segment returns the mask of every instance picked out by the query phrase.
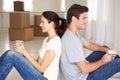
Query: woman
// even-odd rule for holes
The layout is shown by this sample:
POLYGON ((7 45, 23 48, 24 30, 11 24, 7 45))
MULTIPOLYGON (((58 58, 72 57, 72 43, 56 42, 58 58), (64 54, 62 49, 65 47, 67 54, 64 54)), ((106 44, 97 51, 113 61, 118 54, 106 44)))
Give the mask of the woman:
POLYGON ((22 44, 15 45, 14 51, 10 50, 6 51, 0 58, 0 80, 4 80, 10 71, 11 71, 12 67, 15 67, 16 69, 20 74, 24 80, 44 80, 46 79, 42 76, 42 72, 43 74, 49 80, 57 80, 57 78, 59 70, 59 60, 61 52, 61 41, 60 36, 61 38, 64 33, 64 30, 65 32, 67 26, 66 21, 65 19, 61 18, 54 12, 50 11, 46 11, 45 13, 44 11, 41 17, 41 22, 40 26, 41 26, 43 32, 47 32, 48 34, 48 38, 47 36, 43 42, 39 57, 39 61, 35 60, 26 50, 24 47, 24 45, 22 44))

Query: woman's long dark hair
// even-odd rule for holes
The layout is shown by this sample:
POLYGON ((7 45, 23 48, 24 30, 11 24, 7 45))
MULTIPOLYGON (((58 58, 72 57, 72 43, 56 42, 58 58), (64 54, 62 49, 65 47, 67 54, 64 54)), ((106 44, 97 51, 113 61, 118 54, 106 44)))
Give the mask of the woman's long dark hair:
POLYGON ((52 11, 46 11, 44 12, 43 12, 42 16, 43 16, 47 19, 49 23, 52 21, 54 22, 55 26, 55 30, 59 37, 61 38, 63 35, 67 27, 67 23, 65 19, 64 18, 60 18, 57 13, 56 13, 52 11))

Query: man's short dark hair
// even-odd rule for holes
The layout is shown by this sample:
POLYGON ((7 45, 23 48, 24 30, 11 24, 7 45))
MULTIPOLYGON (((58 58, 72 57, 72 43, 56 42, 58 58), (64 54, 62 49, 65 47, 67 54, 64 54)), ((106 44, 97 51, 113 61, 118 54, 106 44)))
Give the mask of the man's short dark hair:
POLYGON ((75 4, 73 5, 68 9, 67 14, 67 23, 70 24, 71 22, 72 16, 76 17, 78 20, 80 15, 81 14, 85 12, 88 12, 89 11, 88 7, 79 5, 80 4, 75 4))

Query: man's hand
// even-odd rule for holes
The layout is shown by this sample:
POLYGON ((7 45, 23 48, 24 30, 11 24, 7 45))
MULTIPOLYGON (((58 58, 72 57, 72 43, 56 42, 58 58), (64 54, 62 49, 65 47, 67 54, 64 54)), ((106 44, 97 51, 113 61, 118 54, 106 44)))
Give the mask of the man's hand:
POLYGON ((106 53, 102 58, 101 60, 103 64, 106 64, 110 62, 111 60, 112 62, 112 56, 110 54, 106 53))

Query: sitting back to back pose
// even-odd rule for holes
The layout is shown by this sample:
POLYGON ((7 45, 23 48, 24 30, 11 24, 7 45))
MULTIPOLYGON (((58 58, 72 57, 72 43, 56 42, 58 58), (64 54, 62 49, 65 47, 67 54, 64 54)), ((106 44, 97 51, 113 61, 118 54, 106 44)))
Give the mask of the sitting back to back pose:
POLYGON ((44 11, 41 17, 41 21, 40 25, 42 29, 43 32, 47 32, 48 33, 48 37, 45 38, 42 45, 40 52, 39 59, 39 61, 35 60, 28 52, 25 48, 23 44, 21 44, 15 45, 14 50, 9 50, 4 53, 0 58, 0 80, 5 80, 5 79, 13 67, 15 67, 24 80, 44 80, 46 79, 42 76, 44 75, 48 80, 57 80, 59 69, 59 60, 61 53, 61 41, 60 37, 63 35, 67 25, 66 24, 66 20, 62 18, 59 17, 55 12, 49 11, 44 11), (42 75, 42 73, 43 73, 45 74, 42 75))
POLYGON ((115 73, 120 72, 120 58, 117 54, 115 58, 116 59, 112 59, 112 57, 109 53, 108 55, 108 50, 112 50, 108 48, 95 43, 88 41, 86 41, 83 37, 79 35, 78 31, 80 30, 84 30, 87 23, 87 16, 88 8, 86 6, 82 6, 78 4, 74 4, 68 9, 67 14, 67 19, 68 27, 64 34, 62 38, 62 51, 60 64, 61 76, 61 80, 106 80, 114 75, 115 73), (82 48, 85 48, 93 51, 95 51, 86 58, 84 56, 84 49, 82 48))

